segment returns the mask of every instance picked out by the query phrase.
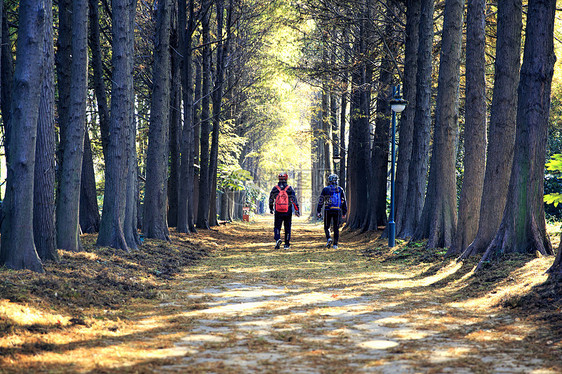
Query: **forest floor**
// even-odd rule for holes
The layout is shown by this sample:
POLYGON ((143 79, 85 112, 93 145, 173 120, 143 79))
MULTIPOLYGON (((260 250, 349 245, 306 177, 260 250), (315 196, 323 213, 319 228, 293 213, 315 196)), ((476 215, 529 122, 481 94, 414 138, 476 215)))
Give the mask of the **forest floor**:
POLYGON ((306 223, 304 218, 294 219, 293 241, 290 250, 274 250, 272 240, 272 217, 256 217, 252 223, 234 223, 193 235, 172 234, 172 243, 147 240, 140 251, 130 253, 94 246, 95 236, 83 235, 84 252, 62 252, 61 264, 46 264, 46 274, 0 269, 0 373, 68 373, 72 372, 117 373, 484 373, 562 373, 562 287, 548 280, 545 272, 554 258, 511 258, 500 265, 489 264, 481 272, 473 273, 475 262, 460 263, 443 257, 444 252, 424 251, 423 243, 411 244, 401 241, 391 250, 379 236, 344 232, 339 250, 325 249, 322 226, 306 223))

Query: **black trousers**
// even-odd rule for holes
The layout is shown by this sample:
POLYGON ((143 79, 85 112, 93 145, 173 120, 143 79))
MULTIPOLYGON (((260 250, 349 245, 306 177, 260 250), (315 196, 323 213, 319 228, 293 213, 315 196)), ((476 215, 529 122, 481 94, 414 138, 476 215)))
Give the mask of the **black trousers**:
POLYGON ((291 233, 292 213, 283 213, 275 212, 274 219, 274 240, 276 241, 281 238, 281 227, 283 223, 285 233, 284 237, 285 245, 289 245, 290 243, 291 233))
POLYGON ((333 245, 337 245, 339 238, 339 223, 340 209, 326 209, 324 213, 324 228, 327 240, 330 239, 330 233, 329 229, 331 224, 333 223, 333 233, 334 231, 333 245))

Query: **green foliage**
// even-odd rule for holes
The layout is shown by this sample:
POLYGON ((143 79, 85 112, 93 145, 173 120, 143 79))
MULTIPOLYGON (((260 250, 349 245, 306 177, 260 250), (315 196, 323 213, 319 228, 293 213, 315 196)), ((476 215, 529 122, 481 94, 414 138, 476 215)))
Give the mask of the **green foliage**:
POLYGON ((562 211, 557 207, 562 201, 562 194, 559 192, 562 191, 562 154, 554 154, 546 164, 546 168, 549 173, 545 175, 545 191, 544 200, 547 205, 545 207, 545 213, 550 216, 558 219, 562 218, 562 211))
POLYGON ((228 168, 223 165, 218 165, 217 185, 220 190, 224 192, 227 190, 236 191, 240 191, 245 189, 245 182, 251 180, 251 174, 247 171, 240 168, 233 170, 228 168))

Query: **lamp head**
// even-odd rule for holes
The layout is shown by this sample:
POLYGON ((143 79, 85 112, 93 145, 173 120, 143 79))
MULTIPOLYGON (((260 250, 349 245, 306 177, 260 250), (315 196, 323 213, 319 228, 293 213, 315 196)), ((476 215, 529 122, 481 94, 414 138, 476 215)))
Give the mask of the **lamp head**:
POLYGON ((402 98, 400 97, 394 97, 390 102, 391 110, 397 113, 398 113, 402 112, 405 108, 408 102, 402 98))

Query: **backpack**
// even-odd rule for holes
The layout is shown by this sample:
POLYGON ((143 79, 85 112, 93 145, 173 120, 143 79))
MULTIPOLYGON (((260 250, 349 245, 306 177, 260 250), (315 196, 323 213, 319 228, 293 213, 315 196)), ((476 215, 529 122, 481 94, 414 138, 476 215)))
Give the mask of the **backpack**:
POLYGON ((340 209, 341 205, 341 195, 339 189, 339 187, 332 187, 334 186, 330 187, 330 191, 329 204, 327 204, 329 209, 340 209))
POLYGON ((289 211, 289 197, 287 193, 287 191, 290 186, 287 185, 284 189, 281 189, 278 185, 274 186, 279 190, 279 193, 276 198, 275 203, 275 210, 278 212, 285 213, 289 211))

